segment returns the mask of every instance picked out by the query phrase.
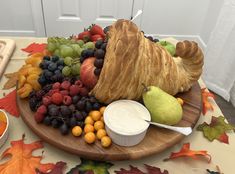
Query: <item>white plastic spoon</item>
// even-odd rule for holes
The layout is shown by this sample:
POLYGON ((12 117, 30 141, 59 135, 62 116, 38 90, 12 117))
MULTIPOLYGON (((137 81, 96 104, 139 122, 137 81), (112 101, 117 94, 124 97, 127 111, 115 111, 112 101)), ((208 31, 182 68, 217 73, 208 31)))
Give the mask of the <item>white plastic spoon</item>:
POLYGON ((160 127, 164 128, 178 132, 187 136, 188 135, 192 133, 192 128, 190 127, 179 127, 171 126, 167 125, 154 122, 153 122, 146 120, 144 120, 150 124, 160 127))
POLYGON ((138 10, 136 14, 131 20, 132 21, 134 21, 138 16, 142 14, 142 10, 138 10))

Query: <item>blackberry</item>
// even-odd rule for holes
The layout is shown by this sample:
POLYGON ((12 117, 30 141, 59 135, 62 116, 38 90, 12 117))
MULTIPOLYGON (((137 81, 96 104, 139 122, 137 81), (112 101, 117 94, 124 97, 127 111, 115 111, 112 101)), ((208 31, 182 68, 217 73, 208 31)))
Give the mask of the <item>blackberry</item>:
POLYGON ((38 100, 34 97, 29 99, 29 104, 31 111, 35 112, 37 110, 38 100))
POLYGON ((40 90, 36 92, 36 98, 39 100, 43 99, 42 98, 47 92, 43 90, 40 90))
POLYGON ((41 89, 43 90, 47 93, 48 92, 52 89, 52 84, 48 84, 46 85, 41 89))

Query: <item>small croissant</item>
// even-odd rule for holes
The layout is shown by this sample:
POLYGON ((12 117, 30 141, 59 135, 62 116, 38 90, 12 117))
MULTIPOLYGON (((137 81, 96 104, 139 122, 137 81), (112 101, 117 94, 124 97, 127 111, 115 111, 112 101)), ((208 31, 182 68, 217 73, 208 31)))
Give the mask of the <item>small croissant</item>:
POLYGON ((169 94, 174 95, 180 92, 188 91, 199 78, 202 72, 203 62, 204 57, 201 49, 199 48, 197 43, 189 41, 178 42, 176 46, 176 57, 172 57, 165 48, 160 45, 155 43, 144 37, 143 33, 139 31, 137 26, 132 22, 128 20, 119 20, 110 27, 108 34, 109 38, 106 50, 106 53, 102 70, 97 83, 91 92, 100 101, 107 104, 118 99, 126 99, 137 100, 141 99, 143 88, 142 84, 149 85, 157 86, 169 94))

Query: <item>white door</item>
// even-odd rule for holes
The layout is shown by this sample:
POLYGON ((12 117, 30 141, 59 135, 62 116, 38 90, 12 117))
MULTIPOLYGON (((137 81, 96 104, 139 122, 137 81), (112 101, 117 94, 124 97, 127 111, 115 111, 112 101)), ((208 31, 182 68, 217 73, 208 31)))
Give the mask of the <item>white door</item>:
POLYGON ((67 37, 73 34, 77 34, 81 32, 88 27, 93 23, 98 24, 104 27, 113 23, 117 19, 123 18, 127 19, 131 19, 132 12, 133 0, 43 0, 43 6, 45 23, 47 36, 65 36, 67 37))

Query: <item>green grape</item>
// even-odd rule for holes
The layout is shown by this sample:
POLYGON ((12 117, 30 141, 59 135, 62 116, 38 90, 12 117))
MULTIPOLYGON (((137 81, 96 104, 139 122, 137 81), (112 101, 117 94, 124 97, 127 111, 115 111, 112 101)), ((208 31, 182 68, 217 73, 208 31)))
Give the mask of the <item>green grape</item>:
POLYGON ((62 57, 72 57, 73 55, 73 49, 70 47, 66 45, 61 45, 60 48, 60 53, 62 57))
POLYGON ((65 57, 64 60, 64 64, 68 66, 71 66, 73 62, 73 58, 69 57, 65 57))
POLYGON ((71 68, 69 66, 65 66, 62 70, 62 74, 65 76, 70 76, 71 72, 71 68))
POLYGON ((56 45, 54 43, 50 42, 47 44, 47 47, 48 51, 53 52, 56 50, 56 45))
POLYGON ((84 42, 83 40, 77 40, 77 45, 78 43, 81 48, 82 46, 83 48, 84 42))
POLYGON ((72 47, 75 52, 75 57, 80 57, 82 49, 81 48, 78 44, 71 44, 70 46, 72 47))
POLYGON ((86 45, 85 43, 83 47, 86 49, 95 49, 95 44, 92 42, 87 42, 86 45))
POLYGON ((79 75, 80 73, 80 63, 75 63, 77 64, 72 65, 71 69, 72 75, 79 75))
POLYGON ((54 55, 61 57, 60 52, 60 51, 61 50, 57 49, 54 51, 54 55))

